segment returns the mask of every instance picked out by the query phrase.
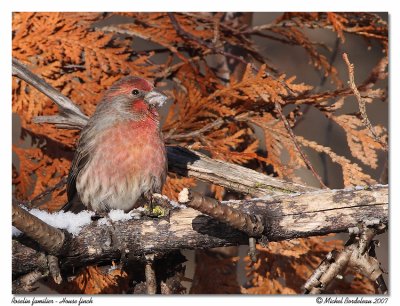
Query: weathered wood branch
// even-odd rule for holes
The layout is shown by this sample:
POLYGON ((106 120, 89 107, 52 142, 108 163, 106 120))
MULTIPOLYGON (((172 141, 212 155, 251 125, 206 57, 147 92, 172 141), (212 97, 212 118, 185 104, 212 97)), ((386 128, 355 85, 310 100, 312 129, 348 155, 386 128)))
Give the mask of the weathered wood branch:
POLYGON ((168 170, 183 176, 193 177, 200 180, 222 186, 228 189, 257 197, 261 197, 270 195, 287 194, 298 192, 303 192, 317 190, 316 188, 305 186, 271 177, 248 168, 222 161, 209 158, 205 155, 195 151, 180 147, 167 147, 168 161, 168 170))
MULTIPOLYGON (((243 244, 248 244, 248 236, 243 233, 189 208, 172 210, 168 217, 160 219, 143 218, 139 220, 131 220, 123 222, 114 222, 109 225, 93 222, 82 229, 79 235, 71 238, 63 256, 59 258, 61 270, 124 258, 143 259, 145 254, 154 254, 158 256, 173 250, 209 248, 243 244)), ((265 228, 264 235, 271 241, 278 241, 288 239, 321 235, 337 232, 344 232, 366 219, 378 219, 386 225, 388 221, 388 186, 373 186, 367 189, 329 190, 310 192, 302 194, 275 196, 263 199, 258 199, 223 202, 225 204, 249 214, 260 215, 263 219, 265 228)), ((13 241, 13 278, 47 266, 46 256, 31 244, 22 239, 13 241)))
MULTIPOLYGON (((315 190, 315 188, 304 186, 274 178, 241 166, 209 158, 203 154, 190 150, 178 147, 167 147, 168 161, 169 171, 185 176, 193 177, 201 180, 225 187, 231 190, 236 191, 254 196, 262 196, 315 190)), ((17 76, 43 93, 53 100, 60 108, 60 115, 36 117, 35 121, 38 123, 47 123, 54 124, 60 128, 72 128, 81 129, 86 125, 88 118, 72 101, 53 88, 42 79, 33 73, 17 60, 13 58, 13 75, 17 76)))
POLYGON ((38 123, 53 123, 60 127, 64 128, 79 129, 86 125, 88 118, 70 99, 63 95, 39 77, 33 73, 24 65, 13 57, 12 62, 12 74, 23 80, 34 87, 47 96, 59 107, 60 115, 52 116, 40 116, 35 118, 34 121, 38 123))

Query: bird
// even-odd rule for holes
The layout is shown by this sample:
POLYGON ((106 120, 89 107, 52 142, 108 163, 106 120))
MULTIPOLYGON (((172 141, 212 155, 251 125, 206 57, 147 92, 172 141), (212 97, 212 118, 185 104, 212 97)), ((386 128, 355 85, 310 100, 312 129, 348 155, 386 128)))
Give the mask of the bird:
POLYGON ((77 213, 83 210, 91 210, 99 214, 106 213, 115 208, 127 212, 144 204, 151 199, 152 194, 161 192, 167 176, 167 159, 165 146, 160 126, 160 117, 157 109, 166 101, 167 97, 155 89, 151 81, 135 76, 127 76, 114 83, 105 93, 80 135, 70 169, 67 181, 67 193, 68 201, 61 210, 77 213))

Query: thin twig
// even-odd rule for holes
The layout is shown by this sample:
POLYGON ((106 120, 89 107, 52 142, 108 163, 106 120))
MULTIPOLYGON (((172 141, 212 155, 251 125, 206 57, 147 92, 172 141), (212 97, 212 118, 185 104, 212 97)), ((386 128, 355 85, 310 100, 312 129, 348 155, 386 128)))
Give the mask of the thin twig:
POLYGON ((46 196, 59 189, 63 187, 67 182, 67 176, 65 176, 61 178, 61 179, 56 185, 48 187, 48 188, 38 195, 36 196, 32 199, 26 202, 28 203, 25 203, 29 206, 40 200, 46 196))
POLYGON ((315 170, 305 154, 302 150, 299 144, 296 139, 296 137, 293 132, 288 121, 284 115, 282 109, 281 105, 277 102, 275 102, 275 106, 277 111, 287 130, 298 152, 302 158, 307 167, 313 174, 316 177, 320 184, 322 188, 327 188, 327 187, 324 183, 321 178, 315 170))
POLYGON ((224 123, 224 119, 222 118, 218 118, 218 119, 212 122, 197 130, 183 134, 177 134, 167 135, 164 140, 178 140, 196 137, 214 128, 216 128, 220 126, 224 123))
POLYGON ((175 134, 171 133, 167 134, 164 138, 166 140, 178 140, 198 137, 202 136, 202 134, 210 130, 215 128, 219 128, 223 123, 230 120, 237 121, 245 121, 249 118, 250 114, 249 112, 245 113, 242 113, 236 116, 232 117, 225 117, 221 118, 221 117, 214 121, 197 130, 182 134, 175 134))
POLYGON ((70 69, 75 69, 80 70, 78 69, 85 70, 86 70, 86 67, 83 65, 69 64, 71 65, 65 65, 61 67, 61 68, 65 70, 70 69))
MULTIPOLYGON (((298 22, 291 20, 284 20, 277 23, 272 23, 261 25, 255 26, 252 28, 244 30, 240 32, 241 34, 252 35, 259 33, 266 30, 273 30, 277 28, 282 28, 299 27, 299 26, 308 28, 312 29, 316 29, 321 28, 330 30, 335 31, 335 29, 332 25, 328 23, 324 23, 320 21, 310 21, 303 23, 299 24, 298 22)), ((347 33, 355 33, 367 36, 372 36, 381 39, 387 39, 387 36, 378 35, 371 33, 366 32, 361 30, 369 27, 355 26, 352 27, 346 27, 342 30, 347 33)), ((380 18, 379 18, 382 22, 384 21, 380 18)))
POLYGON ((388 147, 386 143, 378 136, 367 115, 366 108, 366 103, 364 99, 362 98, 360 93, 355 83, 354 74, 354 65, 350 62, 347 54, 343 52, 343 58, 348 68, 349 80, 349 84, 358 102, 359 108, 361 115, 363 124, 368 128, 371 134, 375 141, 379 143, 383 148, 386 151, 388 151, 388 147))
POLYGON ((220 49, 213 45, 213 44, 201 39, 201 38, 197 37, 186 31, 181 27, 174 14, 175 13, 167 13, 168 17, 169 17, 174 28, 178 35, 185 39, 194 41, 200 45, 212 50, 212 52, 226 56, 234 59, 244 64, 244 65, 248 65, 249 63, 241 57, 237 56, 233 54, 220 49))
MULTIPOLYGON (((241 33, 241 30, 237 29, 238 25, 234 25, 232 22, 228 22, 228 19, 225 18, 224 21, 219 23, 220 32, 224 33, 225 37, 230 37, 234 36, 242 43, 235 46, 242 48, 257 61, 266 64, 265 61, 264 56, 252 48, 251 49, 252 40, 248 39, 247 35, 241 33)), ((205 22, 214 25, 214 19, 216 15, 212 17, 207 17, 206 15, 195 13, 196 14, 190 13, 174 13, 177 14, 187 16, 199 20, 203 23, 205 22)), ((278 71, 272 67, 268 67, 272 72, 276 73, 278 71)), ((241 23, 239 27, 244 27, 241 23)))
MULTIPOLYGON (((331 68, 333 64, 336 59, 339 49, 340 43, 340 38, 337 38, 335 42, 334 48, 332 52, 331 56, 329 60, 329 66, 331 66, 331 68)), ((295 122, 292 128, 294 129, 296 126, 304 120, 306 115, 309 111, 311 108, 311 106, 312 105, 308 104, 303 112, 303 114, 301 118, 295 122)), ((313 89, 314 92, 318 92, 324 85, 326 82, 328 78, 326 74, 322 72, 322 76, 319 85, 313 89)))
POLYGON ((161 41, 156 41, 150 36, 144 35, 141 33, 132 29, 129 29, 121 28, 117 26, 107 25, 109 26, 105 26, 99 27, 99 29, 106 32, 110 32, 127 35, 132 36, 136 36, 149 41, 152 42, 156 43, 166 48, 176 55, 178 58, 185 62, 187 62, 187 60, 185 56, 180 53, 178 49, 171 45, 166 43, 162 43, 161 41))
POLYGON ((154 77, 155 75, 156 80, 159 79, 167 78, 174 74, 177 71, 183 66, 188 64, 192 64, 199 61, 203 60, 203 56, 204 56, 212 53, 209 51, 205 51, 202 56, 198 56, 192 57, 183 62, 178 63, 171 66, 166 65, 166 68, 160 72, 155 73, 154 77))
MULTIPOLYGON (((184 30, 180 25, 173 13, 167 13, 175 30, 181 37, 185 39, 192 40, 205 47, 212 51, 211 54, 213 53, 223 55, 230 58, 234 59, 239 62, 245 65, 245 66, 250 65, 254 73, 257 73, 259 70, 254 64, 247 61, 241 57, 233 54, 215 46, 213 44, 203 40, 199 38, 184 30)), ((292 89, 283 81, 275 77, 269 73, 265 72, 266 76, 270 77, 275 80, 282 84, 290 94, 295 95, 292 89)))
MULTIPOLYGON (((329 185, 329 180, 327 159, 328 159, 326 154, 319 153, 320 156, 323 168, 323 180, 326 185, 329 185)), ((333 128, 333 124, 332 120, 328 120, 327 126, 325 130, 324 146, 329 147, 330 147, 331 139, 332 139, 331 135, 333 128)), ((339 37, 337 37, 335 43, 334 48, 329 61, 329 66, 332 67, 335 60, 339 52, 340 42, 341 41, 339 37)), ((319 87, 320 89, 325 84, 328 78, 326 74, 322 73, 322 78, 320 82, 319 87)), ((310 109, 312 105, 307 105, 308 109, 310 109)), ((319 89, 315 90, 319 92, 319 89)), ((304 114, 302 118, 304 118, 304 114)))
MULTIPOLYGON (((221 82, 224 86, 228 86, 232 71, 229 67, 227 57, 220 54, 216 54, 212 59, 215 66, 215 68, 212 68, 216 76, 221 82)), ((227 19, 227 14, 220 12, 213 16, 213 35, 212 44, 217 47, 223 50, 226 48, 223 44, 220 39, 220 27, 221 21, 227 19)))

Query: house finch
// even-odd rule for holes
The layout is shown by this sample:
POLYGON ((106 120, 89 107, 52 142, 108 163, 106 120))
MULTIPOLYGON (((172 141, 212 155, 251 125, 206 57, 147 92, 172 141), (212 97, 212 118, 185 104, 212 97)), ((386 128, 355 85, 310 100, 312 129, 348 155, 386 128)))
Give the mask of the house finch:
POLYGON ((81 133, 68 178, 67 187, 68 202, 62 209, 78 212, 86 208, 93 211, 103 213, 113 209, 120 209, 127 211, 142 204, 143 200, 149 200, 152 193, 160 193, 166 178, 167 170, 167 161, 165 148, 159 125, 159 115, 156 108, 165 102, 166 96, 154 90, 151 83, 141 78, 128 76, 118 81, 108 90, 97 107, 95 112, 81 133))

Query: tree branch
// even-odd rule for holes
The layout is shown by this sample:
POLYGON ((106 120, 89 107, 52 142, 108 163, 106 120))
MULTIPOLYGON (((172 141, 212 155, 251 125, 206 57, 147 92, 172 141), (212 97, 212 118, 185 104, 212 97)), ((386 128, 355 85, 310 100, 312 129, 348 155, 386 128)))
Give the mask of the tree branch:
MULTIPOLYGON (((166 218, 143 218, 139 220, 119 221, 108 224, 93 222, 83 228, 78 236, 72 237, 63 248, 66 252, 59 257, 61 270, 114 260, 118 260, 122 257, 128 259, 143 259, 144 254, 153 254, 157 257, 173 250, 209 248, 243 244, 248 244, 248 236, 242 232, 222 223, 195 210, 189 208, 185 209, 173 209, 166 218)), ((264 234, 269 241, 277 241, 302 237, 307 237, 337 232, 347 232, 348 228, 356 226, 361 220, 370 219, 378 219, 386 225, 388 221, 388 186, 376 185, 368 189, 330 190, 322 190, 301 194, 270 197, 263 199, 258 199, 223 202, 233 208, 252 215, 260 215, 264 223, 264 234)), ((46 257, 35 247, 23 240, 19 241, 13 239, 13 278, 17 277, 47 266, 46 257)))
POLYGON ((316 188, 305 186, 298 184, 289 182, 268 176, 248 168, 218 160, 212 159, 198 152, 180 147, 167 147, 168 163, 168 170, 183 176, 192 177, 203 181, 212 183, 226 188, 231 190, 258 197, 271 195, 284 194, 317 190, 316 188))
POLYGON ((64 232, 49 225, 38 218, 34 216, 16 204, 14 202, 12 205, 12 225, 21 231, 40 244, 41 247, 47 252, 51 254, 56 255, 60 254, 63 250, 63 246, 66 240, 66 236, 64 232))
POLYGON ((35 118, 33 122, 40 123, 53 123, 60 127, 64 128, 79 129, 86 125, 88 118, 70 99, 63 95, 38 76, 34 74, 21 63, 17 59, 13 58, 12 61, 12 74, 23 80, 34 87, 47 96, 59 107, 60 115, 54 116, 40 116, 35 118))

